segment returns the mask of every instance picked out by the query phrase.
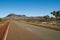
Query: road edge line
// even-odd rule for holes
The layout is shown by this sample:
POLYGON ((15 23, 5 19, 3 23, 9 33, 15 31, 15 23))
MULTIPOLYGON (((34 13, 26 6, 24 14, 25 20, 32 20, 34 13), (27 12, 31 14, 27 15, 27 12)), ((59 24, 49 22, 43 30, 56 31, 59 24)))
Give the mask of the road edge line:
POLYGON ((8 27, 5 33, 3 40, 6 40, 8 33, 10 24, 9 22, 8 27))

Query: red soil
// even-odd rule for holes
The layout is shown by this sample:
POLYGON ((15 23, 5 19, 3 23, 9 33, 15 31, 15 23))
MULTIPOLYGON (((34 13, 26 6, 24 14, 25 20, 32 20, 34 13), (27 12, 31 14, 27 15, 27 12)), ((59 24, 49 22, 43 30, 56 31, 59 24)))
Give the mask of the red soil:
POLYGON ((9 21, 6 21, 3 25, 2 29, 1 27, 0 30, 0 40, 2 40, 3 37, 6 31, 9 24, 9 21))

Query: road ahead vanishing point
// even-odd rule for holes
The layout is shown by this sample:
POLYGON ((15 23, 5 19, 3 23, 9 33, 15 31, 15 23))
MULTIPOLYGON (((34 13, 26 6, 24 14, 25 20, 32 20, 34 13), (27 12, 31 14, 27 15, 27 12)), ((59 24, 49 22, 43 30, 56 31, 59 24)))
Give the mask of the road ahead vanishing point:
POLYGON ((11 21, 9 25, 3 40, 60 40, 60 31, 53 30, 45 28, 32 25, 28 24, 24 22, 11 21))

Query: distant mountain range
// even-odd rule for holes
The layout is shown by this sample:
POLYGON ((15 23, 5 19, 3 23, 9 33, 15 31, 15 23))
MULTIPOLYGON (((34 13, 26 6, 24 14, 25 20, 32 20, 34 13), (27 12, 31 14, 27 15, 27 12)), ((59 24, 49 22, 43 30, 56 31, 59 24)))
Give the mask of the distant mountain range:
POLYGON ((18 15, 11 13, 13 14, 9 14, 9 15, 5 17, 8 19, 23 19, 27 17, 24 15, 18 15))
POLYGON ((24 15, 18 15, 11 13, 13 14, 9 14, 7 17, 15 16, 20 17, 27 17, 24 15))
POLYGON ((13 19, 18 20, 29 20, 27 19, 31 20, 29 19, 39 20, 43 20, 45 19, 41 16, 37 16, 35 17, 33 16, 29 17, 25 15, 19 15, 12 13, 5 17, 7 19, 11 19, 15 20, 13 19))

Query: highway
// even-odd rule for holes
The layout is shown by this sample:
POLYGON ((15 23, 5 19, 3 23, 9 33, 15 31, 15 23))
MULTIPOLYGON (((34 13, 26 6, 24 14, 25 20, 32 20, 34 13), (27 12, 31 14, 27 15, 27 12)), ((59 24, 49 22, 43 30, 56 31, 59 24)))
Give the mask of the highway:
POLYGON ((7 30, 8 30, 6 33, 5 38, 4 36, 4 40, 60 40, 60 31, 53 30, 45 28, 32 25, 28 24, 24 22, 11 21, 9 25, 7 30))

